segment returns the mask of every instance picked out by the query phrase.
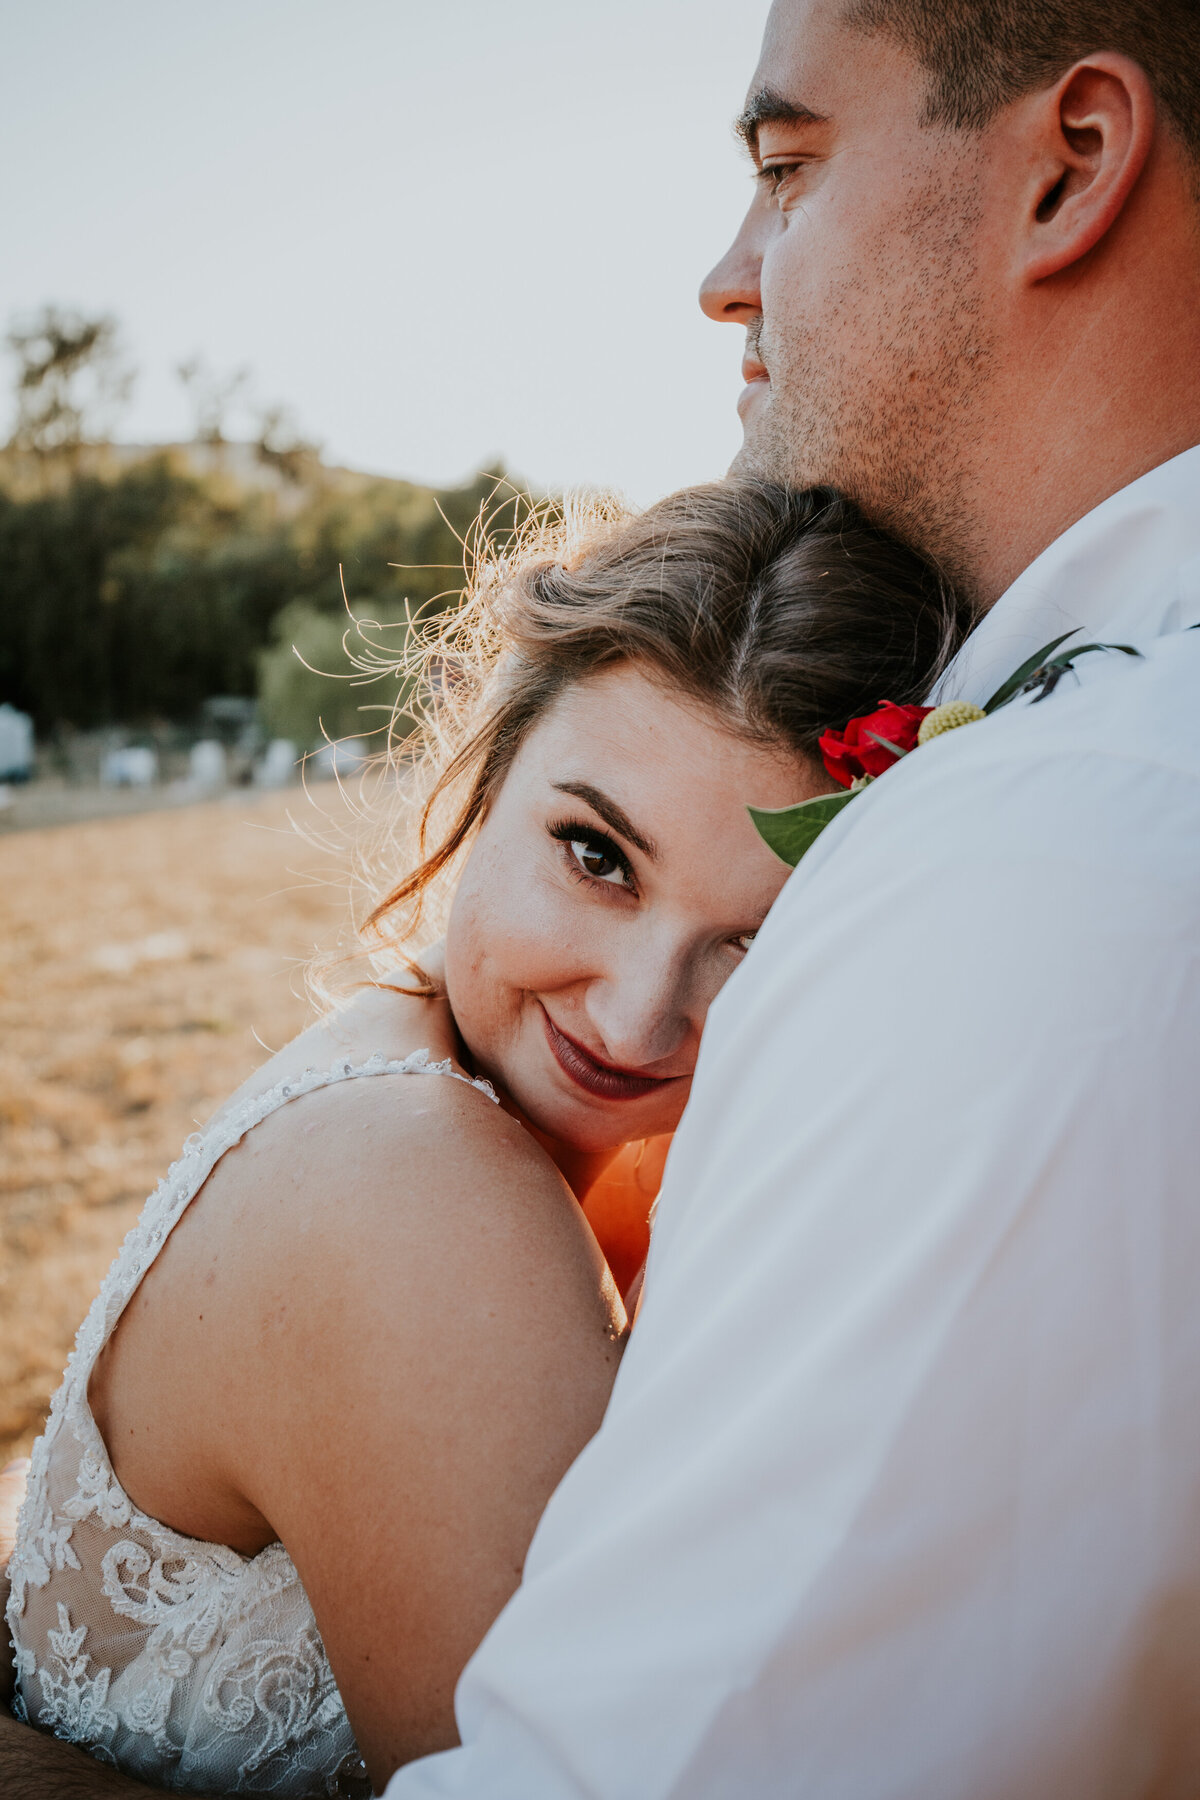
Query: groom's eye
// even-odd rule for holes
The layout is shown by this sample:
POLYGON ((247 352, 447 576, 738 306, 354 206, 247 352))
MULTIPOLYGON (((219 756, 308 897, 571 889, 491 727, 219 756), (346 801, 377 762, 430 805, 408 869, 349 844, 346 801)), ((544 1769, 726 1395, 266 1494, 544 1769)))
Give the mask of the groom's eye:
POLYGON ((803 166, 799 161, 780 164, 773 164, 763 167, 756 172, 755 180, 773 197, 778 196, 783 189, 789 177, 797 174, 803 166))

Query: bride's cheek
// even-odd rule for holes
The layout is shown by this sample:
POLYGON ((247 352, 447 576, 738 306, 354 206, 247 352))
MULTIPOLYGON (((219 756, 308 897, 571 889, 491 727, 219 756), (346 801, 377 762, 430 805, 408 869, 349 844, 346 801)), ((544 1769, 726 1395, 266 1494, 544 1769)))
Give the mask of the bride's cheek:
POLYGON ((500 958, 512 988, 529 995, 552 990, 577 977, 579 924, 572 895, 532 885, 522 897, 522 904, 513 912, 500 958))
POLYGON ((555 985, 566 923, 562 910, 541 880, 514 878, 498 886, 489 882, 485 891, 475 886, 458 894, 452 911, 446 945, 447 977, 452 1007, 462 1036, 475 1055, 487 1059, 500 1054, 522 1032, 533 997, 548 985, 555 985))

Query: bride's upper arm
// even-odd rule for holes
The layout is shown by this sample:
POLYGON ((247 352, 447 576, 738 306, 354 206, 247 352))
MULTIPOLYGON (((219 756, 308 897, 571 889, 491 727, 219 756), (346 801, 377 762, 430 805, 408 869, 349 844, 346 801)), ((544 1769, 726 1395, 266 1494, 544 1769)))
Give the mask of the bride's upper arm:
POLYGON ((600 1423, 616 1368, 623 1314, 590 1233, 558 1173, 524 1131, 478 1092, 443 1078, 403 1076, 348 1083, 307 1097, 248 1138, 226 1176, 240 1187, 242 1265, 235 1331, 251 1378, 236 1409, 230 1472, 239 1489, 286 1543, 309 1594, 344 1699, 377 1788, 399 1762, 454 1742, 453 1692, 458 1672, 517 1583, 537 1519, 560 1477, 600 1423))

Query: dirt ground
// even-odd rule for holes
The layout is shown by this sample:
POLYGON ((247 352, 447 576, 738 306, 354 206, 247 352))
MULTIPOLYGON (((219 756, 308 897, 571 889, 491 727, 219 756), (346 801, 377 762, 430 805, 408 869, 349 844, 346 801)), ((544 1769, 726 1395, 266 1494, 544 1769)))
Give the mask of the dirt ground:
POLYGON ((26 1451, 39 1429, 75 1332, 118 1245, 185 1138, 254 1067, 305 1023, 302 966, 315 947, 334 942, 347 900, 338 863, 303 840, 289 825, 289 811, 305 819, 305 797, 294 792, 6 834, 0 840, 0 1459, 26 1451))

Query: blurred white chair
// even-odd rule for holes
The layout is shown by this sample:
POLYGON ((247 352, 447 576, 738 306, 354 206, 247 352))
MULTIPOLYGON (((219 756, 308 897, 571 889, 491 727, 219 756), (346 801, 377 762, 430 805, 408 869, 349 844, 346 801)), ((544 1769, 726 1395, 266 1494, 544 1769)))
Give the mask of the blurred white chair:
POLYGON ((295 780, 298 758, 297 747, 291 739, 277 738, 269 743, 263 756, 256 766, 254 774, 255 786, 274 789, 288 786, 295 780))
POLYGON ((369 753, 365 739, 350 737, 331 743, 325 742, 307 759, 306 766, 317 778, 324 779, 338 778, 347 779, 360 772, 367 762, 369 753))
POLYGON ((213 790, 221 788, 227 783, 227 762, 225 748, 218 740, 206 739, 199 741, 192 746, 189 755, 189 782, 193 787, 204 790, 213 790))
POLYGON ((154 785, 158 778, 158 756, 153 748, 141 746, 126 746, 108 751, 103 757, 101 765, 101 781, 105 786, 144 788, 154 785))

